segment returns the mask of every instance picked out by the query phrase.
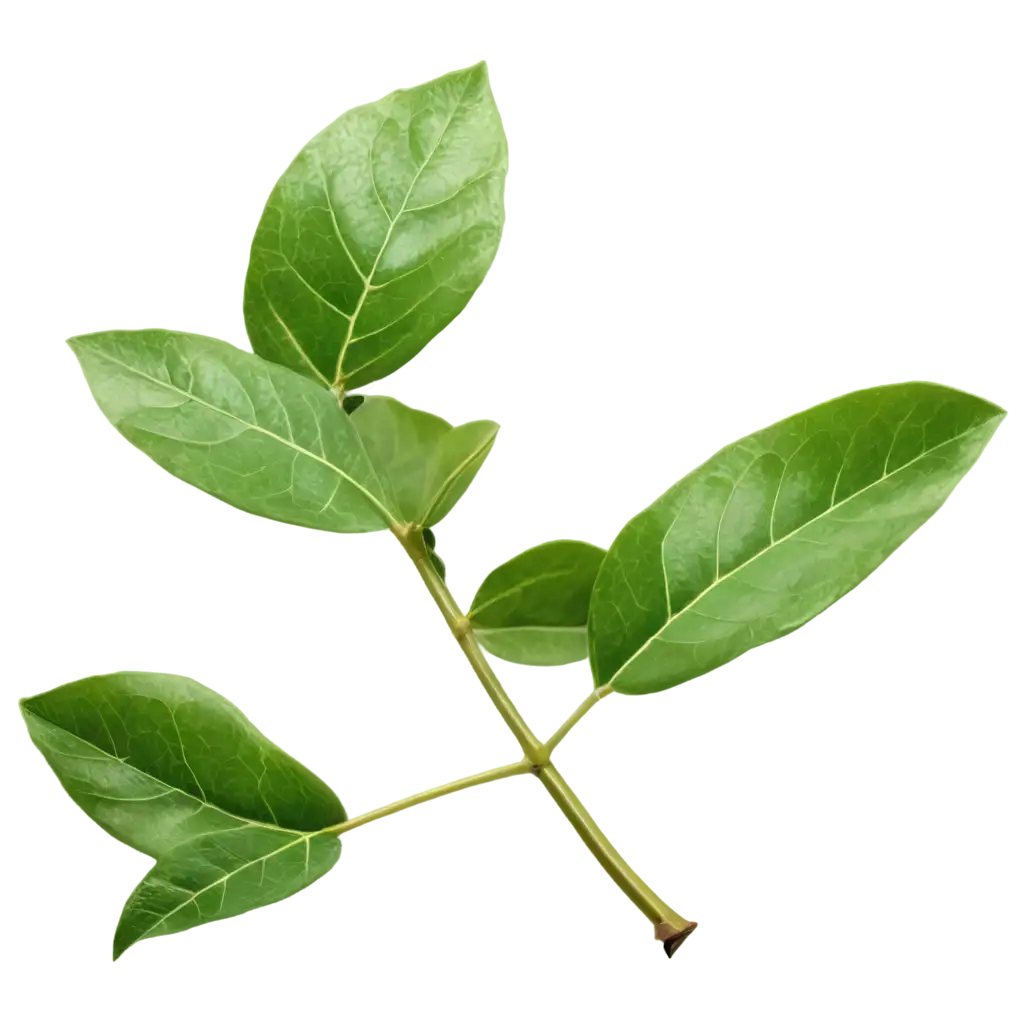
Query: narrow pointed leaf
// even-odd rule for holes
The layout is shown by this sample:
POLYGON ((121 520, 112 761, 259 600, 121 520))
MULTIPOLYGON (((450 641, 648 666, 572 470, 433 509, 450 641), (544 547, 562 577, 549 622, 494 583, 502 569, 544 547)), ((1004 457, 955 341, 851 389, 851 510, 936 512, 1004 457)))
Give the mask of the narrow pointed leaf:
POLYGON ((244 317, 254 352, 309 376, 323 386, 354 388, 389 375, 414 356, 462 310, 484 277, 496 253, 504 221, 503 192, 507 163, 507 142, 482 63, 348 111, 309 142, 284 173, 271 194, 255 234, 245 286, 244 317))
POLYGON ((662 690, 710 671, 750 649, 794 631, 861 582, 938 509, 981 452, 1006 413, 981 398, 935 384, 908 383, 859 391, 804 411, 728 446, 680 481, 621 530, 596 580, 589 621, 591 662, 596 686, 610 683, 618 692, 640 694, 662 690))
POLYGON ((163 330, 101 332, 69 339, 99 407, 124 437, 173 475, 247 512, 298 525, 336 532, 366 532, 386 528, 391 517, 383 492, 354 427, 333 396, 301 376, 213 338, 163 330))
POLYGON ((165 853, 128 898, 116 930, 113 949, 115 961, 128 947, 143 939, 169 934, 230 917, 285 899, 322 877, 337 861, 342 847, 336 835, 294 833, 250 825, 232 831, 194 837, 165 853))
POLYGON ((262 735, 234 705, 208 688, 186 677, 140 672, 121 672, 86 678, 21 701, 21 709, 31 737, 70 796, 95 821, 117 839, 156 858, 193 837, 231 832, 253 824, 290 833, 315 831, 346 820, 340 800, 325 783, 262 735))
POLYGON ((567 664, 587 658, 587 619, 591 593, 606 551, 584 542, 561 540, 546 543, 525 551, 492 571, 479 588, 468 614, 476 636, 483 647, 500 658, 521 664, 548 666, 567 664))
POLYGON ((352 412, 351 417, 371 461, 388 495, 388 504, 403 522, 431 526, 444 518, 469 486, 492 447, 499 427, 491 421, 475 421, 456 427, 433 415, 410 408, 391 398, 376 396, 367 398, 352 412))

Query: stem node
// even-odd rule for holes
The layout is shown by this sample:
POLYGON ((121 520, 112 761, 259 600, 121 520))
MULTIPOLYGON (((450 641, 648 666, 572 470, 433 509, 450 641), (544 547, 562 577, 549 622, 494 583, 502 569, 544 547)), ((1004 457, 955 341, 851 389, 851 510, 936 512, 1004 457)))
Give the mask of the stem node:
MULTIPOLYGON (((524 760, 501 772, 531 773, 537 776, 596 859, 625 894, 652 922, 668 956, 672 955, 696 926, 668 907, 636 873, 614 848, 550 760, 553 749, 586 712, 611 691, 609 684, 595 689, 545 745, 533 733, 505 691, 479 646, 470 622, 458 606, 445 583, 428 560, 422 534, 418 530, 392 526, 393 531, 411 558, 450 629, 486 692, 523 750, 524 760)), ((412 799, 409 803, 431 798, 437 791, 412 799)), ((454 788, 475 784, 475 780, 453 784, 454 788)), ((401 809, 396 804, 380 813, 401 809)))

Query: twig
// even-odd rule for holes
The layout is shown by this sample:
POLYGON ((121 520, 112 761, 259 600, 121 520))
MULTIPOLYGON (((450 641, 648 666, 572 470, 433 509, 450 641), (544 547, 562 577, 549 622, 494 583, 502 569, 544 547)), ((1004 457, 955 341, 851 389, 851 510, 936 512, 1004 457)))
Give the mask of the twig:
POLYGON ((394 800, 384 805, 357 812, 339 825, 335 825, 324 830, 336 834, 385 816, 404 807, 460 790, 477 782, 485 782, 503 775, 512 775, 530 770, 531 764, 523 757, 518 761, 514 761, 455 779, 450 782, 439 782, 401 800, 394 800))
MULTIPOLYGON (((547 747, 534 739, 487 670, 473 640, 473 629, 467 617, 459 612, 451 593, 429 564, 419 529, 412 524, 392 530, 399 547, 410 558, 436 604, 444 627, 453 637, 465 664, 478 688, 518 741, 531 776, 540 784, 562 819, 572 830, 611 883, 650 921, 659 949, 668 949, 661 936, 690 934, 692 923, 680 930, 671 924, 666 910, 656 902, 599 838, 581 811, 566 791, 564 785, 550 764, 547 747)), ((592 692, 582 706, 571 711, 554 733, 559 737, 585 709, 608 692, 606 686, 592 692)))

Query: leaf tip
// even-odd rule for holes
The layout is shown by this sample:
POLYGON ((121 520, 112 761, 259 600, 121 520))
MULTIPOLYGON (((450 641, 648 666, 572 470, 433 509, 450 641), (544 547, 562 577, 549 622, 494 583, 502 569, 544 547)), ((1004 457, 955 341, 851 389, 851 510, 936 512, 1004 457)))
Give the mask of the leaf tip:
POLYGON ((93 328, 76 327, 72 329, 70 333, 66 335, 63 341, 63 348, 70 357, 77 370, 81 371, 81 366, 78 357, 83 346, 87 345, 90 339, 101 333, 93 328))
POLYGON ((662 922, 655 927, 655 936, 657 940, 662 942, 667 958, 671 958, 687 938, 697 927, 697 922, 686 922, 681 930, 666 922, 662 922))
POLYGON ((34 714, 29 702, 40 694, 38 690, 27 691, 14 699, 14 723, 17 727, 18 732, 22 733, 22 738, 31 746, 35 746, 32 740, 32 732, 27 717, 34 714))

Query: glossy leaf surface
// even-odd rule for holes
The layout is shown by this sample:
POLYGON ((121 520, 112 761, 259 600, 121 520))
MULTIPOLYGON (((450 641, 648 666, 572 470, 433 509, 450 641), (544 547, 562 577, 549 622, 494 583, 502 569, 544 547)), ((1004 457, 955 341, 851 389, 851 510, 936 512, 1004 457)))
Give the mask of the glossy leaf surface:
POLYGON ((476 421, 454 427, 439 417, 410 408, 391 398, 375 396, 365 399, 350 415, 387 496, 387 503, 402 522, 431 526, 443 519, 467 489, 492 447, 499 427, 491 421, 476 421))
POLYGON ((567 664, 587 658, 587 619, 591 593, 606 551, 584 542, 561 540, 546 543, 525 551, 492 571, 483 582, 474 599, 468 615, 480 644, 494 655, 516 663, 543 666, 567 664))
POLYGON ((708 672, 752 648, 782 636, 804 624, 863 580, 941 506, 955 485, 976 460, 1006 413, 980 398, 934 384, 910 383, 859 391, 795 415, 724 448, 633 519, 618 535, 597 577, 590 613, 590 652, 595 685, 611 684, 618 692, 640 694, 661 690, 708 672))
POLYGON ((200 835, 174 848, 161 857, 128 899, 114 935, 114 960, 137 941, 181 931, 236 915, 285 899, 322 877, 337 861, 342 847, 336 836, 296 834, 249 824, 232 831, 200 835))
POLYGON ((298 155, 275 186, 255 233, 245 287, 244 313, 253 351, 336 389, 357 387, 390 374, 414 356, 462 310, 484 277, 496 253, 504 221, 503 194, 508 149, 483 62, 349 111, 317 135, 298 155))
POLYGON ((213 691, 186 677, 140 672, 123 672, 83 679, 23 700, 20 705, 31 737, 70 796, 95 821, 118 840, 157 858, 187 840, 234 832, 253 825, 289 834, 318 830, 345 820, 345 813, 338 798, 325 783, 262 735, 235 706, 213 691))
POLYGON ((301 376, 213 338, 163 330, 101 332, 69 339, 98 405, 121 434, 173 475, 247 512, 298 525, 338 532, 366 532, 386 528, 390 518, 382 489, 351 420, 339 409, 336 397, 301 376))

